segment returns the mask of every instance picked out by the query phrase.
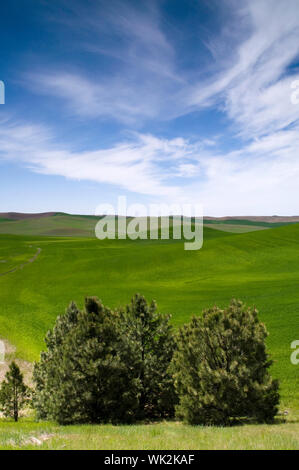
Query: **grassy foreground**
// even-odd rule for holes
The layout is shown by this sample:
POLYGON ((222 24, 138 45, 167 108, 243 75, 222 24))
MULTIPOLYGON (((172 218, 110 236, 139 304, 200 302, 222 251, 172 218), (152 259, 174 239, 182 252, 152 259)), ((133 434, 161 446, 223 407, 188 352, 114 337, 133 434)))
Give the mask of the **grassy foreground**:
POLYGON ((215 305, 226 306, 232 297, 239 298, 249 305, 256 305, 270 333, 268 345, 274 360, 273 375, 281 380, 282 408, 299 409, 299 367, 291 364, 291 342, 298 339, 299 309, 299 224, 289 226, 240 234, 234 234, 206 228, 204 232, 204 245, 200 251, 184 251, 183 242, 171 240, 160 241, 148 240, 104 240, 76 238, 32 237, 0 235, 0 245, 7 248, 0 254, 4 260, 14 259, 17 266, 20 253, 32 254, 41 249, 35 261, 12 273, 0 277, 0 336, 16 346, 18 356, 29 361, 36 360, 44 346, 43 339, 47 330, 52 327, 58 314, 63 313, 67 304, 73 299, 81 306, 86 295, 98 295, 107 306, 114 307, 127 304, 134 293, 140 292, 149 299, 155 298, 161 312, 173 314, 172 321, 176 327, 189 320, 192 314, 200 314, 202 309, 215 305))
POLYGON ((16 271, 0 276, 0 335, 17 348, 16 356, 31 361, 36 360, 44 346, 43 339, 47 330, 52 327, 57 315, 62 313, 70 300, 76 300, 81 307, 85 296, 98 295, 106 305, 113 307, 126 304, 134 293, 140 292, 149 299, 156 298, 160 311, 173 314, 172 322, 176 327, 189 320, 192 314, 200 314, 202 309, 213 305, 226 306, 232 297, 239 298, 249 305, 256 305, 269 331, 268 346, 274 361, 272 374, 281 381, 281 411, 288 410, 287 422, 273 425, 245 425, 228 428, 194 427, 175 422, 133 426, 74 426, 62 427, 49 423, 37 423, 23 419, 18 424, 0 419, 0 448, 79 449, 292 449, 299 449, 299 367, 290 363, 291 342, 299 338, 299 224, 246 233, 230 233, 205 227, 203 248, 198 251, 184 251, 182 242, 171 240, 160 241, 148 240, 99 240, 90 238, 36 237, 32 236, 0 235, 0 273, 16 267, 16 271), (40 249, 34 263, 30 261, 40 249))
POLYGON ((5 449, 90 450, 204 450, 239 450, 299 450, 299 419, 284 423, 279 423, 272 425, 250 425, 236 426, 228 428, 214 427, 188 426, 178 422, 167 422, 155 424, 124 426, 101 425, 59 426, 52 423, 38 423, 30 421, 22 421, 18 423, 0 421, 0 449, 5 449))

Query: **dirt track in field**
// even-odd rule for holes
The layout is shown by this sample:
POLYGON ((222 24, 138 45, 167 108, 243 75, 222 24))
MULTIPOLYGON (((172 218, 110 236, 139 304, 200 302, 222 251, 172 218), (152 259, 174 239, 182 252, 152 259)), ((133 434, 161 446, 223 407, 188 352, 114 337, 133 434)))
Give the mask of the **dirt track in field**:
POLYGON ((3 273, 0 273, 0 277, 14 272, 20 269, 22 269, 27 265, 34 262, 37 258, 39 255, 41 251, 41 248, 37 248, 37 251, 34 256, 27 261, 27 262, 15 267, 15 268, 10 269, 10 270, 3 273))

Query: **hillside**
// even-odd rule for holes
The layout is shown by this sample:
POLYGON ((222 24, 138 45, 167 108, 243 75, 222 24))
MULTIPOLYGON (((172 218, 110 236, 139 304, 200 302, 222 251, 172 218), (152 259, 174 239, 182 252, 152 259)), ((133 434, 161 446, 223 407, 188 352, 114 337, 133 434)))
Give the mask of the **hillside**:
MULTIPOLYGON (((39 236, 95 237, 95 227, 101 216, 83 215, 75 215, 58 212, 50 212, 35 214, 30 214, 7 212, 0 213, 0 234, 30 235, 39 236)), ((247 218, 237 217, 216 218, 208 217, 204 217, 204 226, 233 233, 243 233, 277 227, 294 223, 298 223, 299 217, 251 217, 247 218)))
POLYGON ((299 222, 299 216, 282 216, 274 215, 272 216, 235 216, 215 217, 211 217, 207 216, 205 217, 207 221, 223 223, 223 222, 232 223, 236 223, 244 221, 254 223, 261 223, 282 224, 295 223, 299 222))
POLYGON ((20 235, 54 236, 66 236, 89 237, 94 237, 94 229, 99 218, 88 216, 80 216, 55 213, 47 213, 43 214, 36 214, 35 217, 24 216, 24 213, 18 218, 13 218, 7 219, 7 213, 5 218, 3 213, 3 220, 0 219, 0 233, 20 235))
POLYGON ((35 219, 39 219, 41 218, 54 216, 58 214, 59 213, 54 212, 34 213, 29 213, 9 212, 4 212, 0 213, 0 221, 1 219, 10 220, 14 220, 35 219))
POLYGON ((225 306, 232 297, 240 298, 251 305, 256 305, 270 332, 268 343, 275 362, 272 372, 281 379, 283 404, 299 406, 299 374, 295 366, 290 363, 290 344, 296 338, 299 315, 299 225, 283 227, 241 234, 235 234, 204 228, 204 248, 195 252, 185 252, 181 241, 168 240, 164 241, 99 240, 87 238, 33 237, 1 235, 1 260, 9 261, 11 266, 20 264, 20 257, 30 258, 41 248, 40 254, 33 263, 28 263, 21 269, 0 277, 0 335, 16 345, 19 356, 30 360, 37 359, 43 346, 43 338, 48 328, 52 326, 57 315, 63 313, 68 302, 75 299, 81 306, 86 295, 98 295, 104 303, 112 307, 126 304, 135 292, 142 292, 148 299, 155 298, 161 311, 173 314, 173 325, 177 326, 187 321, 192 314, 200 314, 202 309, 215 304, 225 306))

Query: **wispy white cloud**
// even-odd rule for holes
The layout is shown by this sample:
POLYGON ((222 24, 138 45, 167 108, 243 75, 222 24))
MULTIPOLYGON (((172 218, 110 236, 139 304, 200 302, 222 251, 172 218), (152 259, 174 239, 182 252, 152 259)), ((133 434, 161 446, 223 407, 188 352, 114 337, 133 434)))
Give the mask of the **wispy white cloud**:
POLYGON ((299 128, 263 137, 247 145, 241 150, 225 153, 203 142, 191 143, 181 138, 172 140, 162 139, 149 135, 136 134, 130 141, 122 142, 108 149, 83 152, 75 152, 66 147, 54 144, 50 132, 40 126, 6 123, 0 129, 1 149, 0 158, 19 161, 36 172, 49 175, 58 175, 77 180, 87 180, 115 185, 119 195, 124 191, 147 196, 152 200, 173 203, 203 203, 205 214, 217 215, 250 214, 271 214, 275 206, 275 213, 290 215, 298 214, 297 203, 298 197, 299 163, 297 152, 299 144, 299 128))
POLYGON ((228 44, 232 49, 227 65, 221 63, 222 68, 206 83, 201 83, 195 86, 188 98, 189 104, 193 106, 205 106, 213 104, 220 107, 237 127, 240 133, 248 139, 280 130, 293 123, 299 119, 299 108, 291 105, 290 96, 291 82, 299 76, 295 74, 287 74, 287 69, 299 56, 299 6, 297 0, 290 0, 287 4, 273 0, 252 0, 242 4, 240 12, 243 19, 243 26, 247 24, 248 38, 240 42, 238 38, 233 45, 228 44), (232 54, 236 58, 233 66, 231 62, 232 54))
POLYGON ((28 75, 30 86, 34 87, 38 86, 38 92, 59 98, 66 102, 69 112, 76 115, 84 118, 107 117, 129 124, 133 122, 140 116, 148 118, 155 114, 156 103, 152 100, 149 106, 145 105, 146 98, 141 101, 140 99, 128 84, 113 78, 99 80, 98 82, 93 82, 87 78, 78 74, 72 74, 64 72, 57 72, 49 71, 42 74, 28 75))
POLYGON ((299 213, 298 203, 299 162, 298 158, 299 126, 291 130, 283 131, 260 138, 237 151, 226 153, 220 152, 203 157, 199 156, 198 161, 198 166, 201 170, 202 179, 198 185, 198 181, 194 181, 188 186, 187 191, 204 204, 205 214, 222 215, 232 215, 241 214, 253 215, 276 214, 295 215, 299 213))
MULTIPOLYGON (((168 119, 208 107, 222 110, 231 126, 231 135, 239 137, 239 150, 223 152, 220 141, 199 139, 194 144, 183 138, 163 139, 145 133, 133 135, 131 139, 104 150, 99 145, 95 151, 77 152, 56 143, 54 136, 41 126, 5 125, 0 132, 2 158, 18 158, 38 172, 108 183, 136 193, 179 201, 204 203, 205 213, 217 215, 249 213, 269 214, 274 211, 283 214, 298 214, 299 142, 299 106, 291 103, 291 82, 299 77, 290 67, 299 57, 299 1, 255 0, 240 2, 226 0, 227 8, 232 8, 242 27, 233 29, 233 35, 227 27, 219 45, 219 37, 207 44, 214 58, 222 58, 214 63, 206 81, 193 80, 184 69, 178 73, 176 50, 162 30, 159 14, 156 10, 144 13, 118 5, 120 9, 115 16, 112 8, 105 23, 96 15, 79 14, 81 27, 92 28, 98 38, 111 30, 125 38, 126 51, 107 41, 103 46, 100 39, 91 45, 86 39, 85 46, 92 48, 95 54, 108 54, 122 61, 123 66, 110 76, 103 74, 92 80, 83 73, 45 71, 31 74, 30 80, 38 90, 65 100, 72 112, 84 117, 108 116, 121 121, 127 125, 149 119, 168 119)), ((69 26, 74 27, 74 17, 70 18, 69 26)))
POLYGON ((54 139, 49 130, 40 126, 19 124, 7 121, 0 126, 0 137, 1 141, 0 158, 15 161, 19 161, 36 172, 51 175, 58 175, 77 180, 89 180, 101 183, 109 183, 117 186, 119 190, 124 189, 136 193, 158 197, 180 197, 181 189, 177 186, 168 183, 168 171, 162 172, 160 164, 167 159, 176 161, 185 158, 186 152, 188 153, 187 143, 182 139, 164 140, 148 135, 142 135, 136 134, 133 140, 117 144, 113 147, 103 150, 86 151, 78 152, 71 150, 65 146, 54 144, 54 139))
POLYGON ((67 103, 67 109, 78 116, 86 118, 107 117, 128 124, 139 124, 140 120, 152 119, 157 117, 168 118, 168 109, 176 106, 171 96, 171 90, 173 91, 185 80, 177 72, 175 64, 175 50, 163 31, 160 24, 161 18, 154 1, 144 4, 142 9, 123 1, 103 2, 98 0, 92 3, 75 3, 67 9, 68 13, 62 13, 54 20, 61 22, 73 32, 75 45, 81 53, 91 52, 94 66, 90 75, 90 68, 83 70, 64 64, 64 70, 54 64, 46 69, 35 71, 25 74, 24 81, 33 92, 57 97, 67 103), (101 67, 101 60, 104 55, 116 61, 112 70, 101 67), (79 30, 79 39, 75 39, 79 30))
MULTIPOLYGON (((59 97, 65 101, 72 112, 83 117, 109 117, 131 125, 149 119, 167 120, 207 107, 218 107, 226 114, 235 130, 248 139, 275 131, 289 125, 299 118, 298 108, 290 105, 290 76, 286 72, 287 68, 299 55, 299 6, 297 0, 288 0, 288 4, 274 0, 247 0, 241 4, 231 0, 225 0, 227 8, 232 10, 234 21, 230 29, 224 24, 225 33, 205 43, 215 58, 206 80, 196 81, 196 50, 194 54, 194 69, 192 74, 178 66, 179 56, 162 26, 162 19, 157 8, 149 8, 145 11, 136 9, 126 3, 115 1, 105 5, 105 18, 101 14, 101 2, 94 2, 99 7, 92 10, 73 7, 71 16, 61 18, 73 30, 80 24, 80 31, 85 28, 92 33, 93 42, 85 40, 81 47, 93 49, 95 62, 100 59, 97 55, 106 54, 117 59, 117 68, 108 75, 100 71, 93 73, 94 79, 82 71, 45 70, 31 73, 26 77, 35 91, 59 97), (115 39, 109 42, 110 35, 115 39)), ((295 73, 291 80, 299 78, 295 73)))
POLYGON ((240 13, 242 17, 242 26, 247 25, 248 37, 235 43, 226 65, 222 62, 222 67, 209 83, 200 85, 190 96, 190 104, 200 106, 214 105, 220 107, 231 121, 231 127, 241 138, 239 151, 224 153, 219 153, 200 162, 206 174, 205 182, 199 188, 195 184, 194 190, 198 189, 198 194, 201 199, 208 202, 209 211, 215 214, 266 213, 294 214, 299 212, 298 205, 299 162, 298 158, 299 132, 299 107, 291 104, 291 83, 298 78, 298 72, 288 68, 299 59, 299 6, 297 0, 291 0, 287 3, 270 0, 253 0, 243 4, 240 13), (231 56, 235 56, 235 64, 231 63, 231 56))

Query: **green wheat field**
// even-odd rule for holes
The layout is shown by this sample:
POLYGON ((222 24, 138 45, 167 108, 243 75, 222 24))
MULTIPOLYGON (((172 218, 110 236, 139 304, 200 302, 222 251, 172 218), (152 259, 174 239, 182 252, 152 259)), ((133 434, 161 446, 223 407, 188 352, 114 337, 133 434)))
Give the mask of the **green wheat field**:
POLYGON ((13 355, 20 360, 31 362, 39 359, 39 355, 44 346, 43 338, 59 314, 63 313, 68 303, 73 299, 81 307, 85 296, 96 295, 108 306, 114 307, 128 303, 133 294, 138 292, 146 296, 148 300, 155 299, 161 312, 171 314, 174 326, 178 327, 188 321, 192 314, 201 314, 202 310, 213 305, 226 306, 232 297, 241 299, 248 305, 256 305, 269 332, 268 347, 273 360, 272 375, 280 379, 281 389, 280 413, 274 426, 250 424, 228 428, 194 427, 175 422, 167 422, 125 426, 59 426, 54 423, 36 423, 32 414, 15 423, 0 418, 0 448, 77 449, 299 449, 299 367, 290 362, 291 342, 299 338, 299 224, 281 225, 243 221, 218 224, 207 223, 204 229, 204 244, 200 251, 185 251, 181 240, 97 240, 94 236, 95 218, 60 214, 39 219, 15 220, 0 219, 0 336, 16 348, 13 355))

